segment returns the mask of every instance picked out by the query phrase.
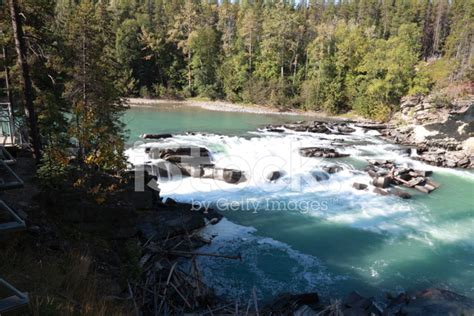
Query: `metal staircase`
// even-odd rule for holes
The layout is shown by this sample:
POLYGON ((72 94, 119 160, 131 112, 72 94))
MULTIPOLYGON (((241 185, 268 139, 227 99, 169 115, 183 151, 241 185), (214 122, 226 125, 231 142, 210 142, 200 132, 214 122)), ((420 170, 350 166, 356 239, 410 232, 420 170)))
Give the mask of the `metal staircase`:
POLYGON ((9 293, 7 297, 0 299, 0 315, 3 315, 5 313, 12 312, 25 307, 29 304, 29 299, 28 294, 19 291, 7 282, 0 278, 0 288, 6 290, 6 293, 9 293))
MULTIPOLYGON (((21 145, 21 137, 18 136, 12 109, 12 102, 9 84, 9 74, 5 59, 5 49, 3 49, 0 56, 0 60, 3 60, 4 72, 4 76, 0 76, 0 192, 21 188, 25 185, 21 179, 9 166, 15 164, 16 160, 12 156, 4 147, 12 147, 21 145)), ((0 315, 10 312, 18 310, 25 307, 29 304, 28 294, 18 290, 2 278, 0 278, 0 315)), ((25 221, 9 206, 0 198, 0 234, 5 234, 26 229, 25 221)))

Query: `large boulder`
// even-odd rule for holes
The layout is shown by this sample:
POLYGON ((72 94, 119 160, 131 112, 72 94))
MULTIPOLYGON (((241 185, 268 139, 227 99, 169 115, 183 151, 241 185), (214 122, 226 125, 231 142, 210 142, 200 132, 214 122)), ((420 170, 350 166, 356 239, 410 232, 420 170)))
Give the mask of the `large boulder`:
POLYGON ((355 182, 354 184, 353 182, 353 188, 357 189, 358 190, 363 190, 367 189, 368 185, 367 184, 359 183, 355 182))
POLYGON ((320 303, 320 299, 317 293, 313 292, 314 293, 294 294, 285 293, 278 296, 275 301, 271 303, 268 307, 263 309, 269 314, 282 315, 291 315, 298 310, 303 306, 306 306, 305 310, 307 311, 305 315, 312 315, 311 312, 321 308, 320 303))
POLYGON ((428 315, 433 316, 456 315, 474 315, 474 300, 459 294, 447 290, 435 288, 431 288, 415 293, 414 296, 403 293, 392 299, 384 311, 384 315, 400 315, 421 316, 428 315))
POLYGON ((234 169, 220 168, 215 168, 213 174, 213 178, 216 180, 220 180, 228 183, 235 184, 246 181, 246 178, 244 172, 239 170, 234 169))
POLYGON ((196 165, 190 164, 184 163, 186 164, 179 164, 179 168, 181 169, 183 175, 192 177, 197 178, 202 177, 204 174, 204 167, 200 165, 196 165))
POLYGON ((331 158, 335 158, 346 157, 350 155, 337 152, 336 150, 332 148, 320 147, 304 147, 299 149, 299 152, 301 156, 306 157, 312 157, 331 158))
MULTIPOLYGON (((305 132, 327 134, 348 134, 352 133, 356 130, 344 122, 313 121, 306 122, 304 121, 299 121, 294 123, 286 124, 282 127, 297 132, 305 132)), ((284 132, 284 129, 270 125, 269 124, 266 128, 267 131, 278 132, 284 132)))
POLYGON ((391 182, 391 178, 389 176, 385 176, 383 177, 378 177, 374 178, 372 184, 376 187, 381 188, 385 188, 389 187, 391 182))
POLYGON ((192 205, 186 204, 176 203, 176 205, 169 205, 165 204, 160 207, 157 212, 151 212, 140 217, 137 225, 139 233, 145 239, 163 239, 187 233, 205 226, 205 218, 204 213, 192 210, 192 205))
POLYGON ((311 174, 316 181, 325 181, 329 180, 330 177, 329 174, 323 171, 315 170, 316 171, 312 171, 311 174))
POLYGON ((410 199, 411 197, 411 195, 407 192, 401 189, 396 188, 392 188, 389 192, 392 194, 402 198, 403 199, 410 199))
POLYGON ((272 182, 275 181, 279 179, 285 175, 285 172, 283 171, 275 170, 270 172, 265 176, 266 181, 272 182))
POLYGON ((463 145, 463 149, 465 153, 471 156, 474 156, 474 137, 471 137, 464 141, 463 145))
POLYGON ((203 147, 186 145, 188 146, 162 147, 164 146, 152 147, 146 148, 145 152, 147 153, 151 159, 163 159, 172 162, 187 162, 191 161, 195 164, 203 164, 210 163, 211 157, 212 156, 209 150, 203 147))
POLYGON ((330 165, 328 166, 324 166, 322 169, 326 172, 330 174, 338 173, 339 172, 343 170, 343 168, 342 166, 334 165, 330 165))
POLYGON ((145 139, 162 139, 171 138, 174 136, 171 134, 143 134, 141 137, 145 139))
POLYGON ((367 298, 354 291, 348 294, 347 297, 343 300, 343 304, 342 311, 343 315, 354 315, 381 316, 383 312, 381 307, 377 304, 374 298, 372 297, 367 298))
POLYGON ((400 103, 400 107, 401 109, 410 108, 417 106, 419 103, 420 105, 421 97, 417 95, 414 96, 406 96, 401 99, 400 103))

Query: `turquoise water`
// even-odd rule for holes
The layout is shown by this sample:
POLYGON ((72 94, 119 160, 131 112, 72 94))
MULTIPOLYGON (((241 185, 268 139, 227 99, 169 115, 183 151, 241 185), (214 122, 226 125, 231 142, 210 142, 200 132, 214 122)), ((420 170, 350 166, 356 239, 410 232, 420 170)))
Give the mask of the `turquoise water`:
MULTIPOLYGON (((172 142, 205 146, 211 150, 217 165, 232 166, 245 171, 250 181, 234 186, 207 179, 182 179, 159 184, 165 196, 219 209, 227 218, 217 225, 209 227, 204 233, 215 240, 202 251, 242 255, 242 261, 205 257, 199 258, 199 266, 205 279, 222 296, 248 298, 254 286, 260 298, 266 299, 283 292, 317 291, 326 296, 340 297, 355 289, 365 295, 381 295, 382 291, 394 292, 420 289, 433 286, 451 289, 474 298, 474 172, 434 168, 412 160, 404 155, 399 147, 385 143, 371 132, 367 134, 360 130, 350 136, 344 136, 345 145, 338 150, 351 154, 350 158, 327 161, 323 159, 304 159, 295 154, 297 148, 310 145, 329 146, 341 136, 323 135, 280 134, 255 131, 264 124, 286 122, 301 119, 296 117, 206 111, 200 109, 170 106, 165 108, 131 108, 125 117, 133 141, 142 133, 152 133, 197 131, 222 134, 227 136, 209 135, 176 136, 172 142), (378 196, 369 191, 357 191, 351 188, 353 182, 370 182, 367 175, 356 171, 364 166, 368 158, 394 159, 400 164, 409 164, 418 169, 434 170, 433 180, 442 184, 439 189, 428 195, 414 192, 411 200, 378 196), (345 170, 324 182, 314 182, 309 174, 325 165, 335 163, 345 166, 345 170), (274 183, 269 183, 263 179, 268 166, 285 171, 286 176, 274 183)), ((129 157, 137 156, 143 148, 129 149, 129 157)))
POLYGON ((170 104, 157 107, 135 107, 128 110, 125 114, 123 120, 129 130, 129 144, 139 139, 140 135, 146 133, 175 133, 194 132, 213 133, 231 135, 242 135, 251 130, 273 123, 284 123, 304 119, 304 117, 295 115, 281 115, 275 114, 263 115, 251 113, 221 112, 207 110, 196 107, 189 107, 178 104, 170 104))

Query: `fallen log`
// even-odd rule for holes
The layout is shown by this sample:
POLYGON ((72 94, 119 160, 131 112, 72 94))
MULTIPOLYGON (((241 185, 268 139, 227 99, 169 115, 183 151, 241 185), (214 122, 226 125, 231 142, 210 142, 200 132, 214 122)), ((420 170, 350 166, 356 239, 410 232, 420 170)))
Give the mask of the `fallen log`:
POLYGON ((441 185, 438 183, 430 179, 428 179, 426 180, 427 184, 428 184, 434 187, 435 188, 439 188, 441 185))
POLYGON ((428 193, 427 194, 431 192, 429 189, 424 186, 419 185, 415 185, 414 188, 419 191, 424 193, 428 193))
POLYGON ((414 178, 409 181, 404 180, 399 177, 395 177, 395 181, 396 180, 401 183, 405 186, 411 188, 413 188, 421 192, 426 193, 430 193, 436 189, 436 187, 427 183, 428 180, 421 177, 414 178))

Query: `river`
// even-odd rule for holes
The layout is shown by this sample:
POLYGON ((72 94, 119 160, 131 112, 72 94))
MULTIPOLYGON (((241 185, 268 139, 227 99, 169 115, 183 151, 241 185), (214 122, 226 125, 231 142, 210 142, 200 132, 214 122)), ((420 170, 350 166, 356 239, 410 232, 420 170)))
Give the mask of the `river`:
POLYGON ((212 244, 204 247, 203 251, 234 255, 240 252, 243 261, 206 257, 199 258, 198 265, 205 279, 221 296, 248 299, 254 286, 258 296, 264 300, 283 292, 301 292, 316 291, 327 297, 342 297, 354 289, 365 295, 380 296, 385 291, 392 293, 435 286, 449 289, 474 298, 474 172, 436 168, 410 159, 404 149, 381 140, 375 131, 368 132, 358 129, 351 135, 336 135, 296 133, 270 133, 258 129, 267 124, 276 124, 312 118, 296 116, 211 111, 177 104, 155 107, 132 107, 123 117, 130 134, 128 155, 133 158, 137 151, 132 147, 142 133, 172 133, 178 135, 167 141, 204 146, 211 150, 216 165, 236 168, 245 171, 249 178, 246 182, 234 185, 208 179, 187 178, 160 184, 162 195, 178 200, 218 208, 227 218, 205 230, 205 235, 214 238, 212 244), (365 172, 356 172, 365 166, 370 158, 394 160, 398 163, 424 170, 434 170, 433 179, 442 186, 429 195, 413 192, 413 199, 405 200, 392 196, 380 196, 369 191, 358 191, 352 188, 353 182, 369 183, 370 178, 365 172), (305 146, 337 146, 338 150, 352 156, 333 160, 300 157, 296 149, 305 146), (344 167, 343 171, 330 176, 329 181, 315 182, 310 174, 320 171, 322 166, 336 163, 344 167), (281 170, 286 175, 272 184, 265 180, 265 174, 272 170, 281 170), (185 135, 187 131, 200 132, 193 135, 185 135))

